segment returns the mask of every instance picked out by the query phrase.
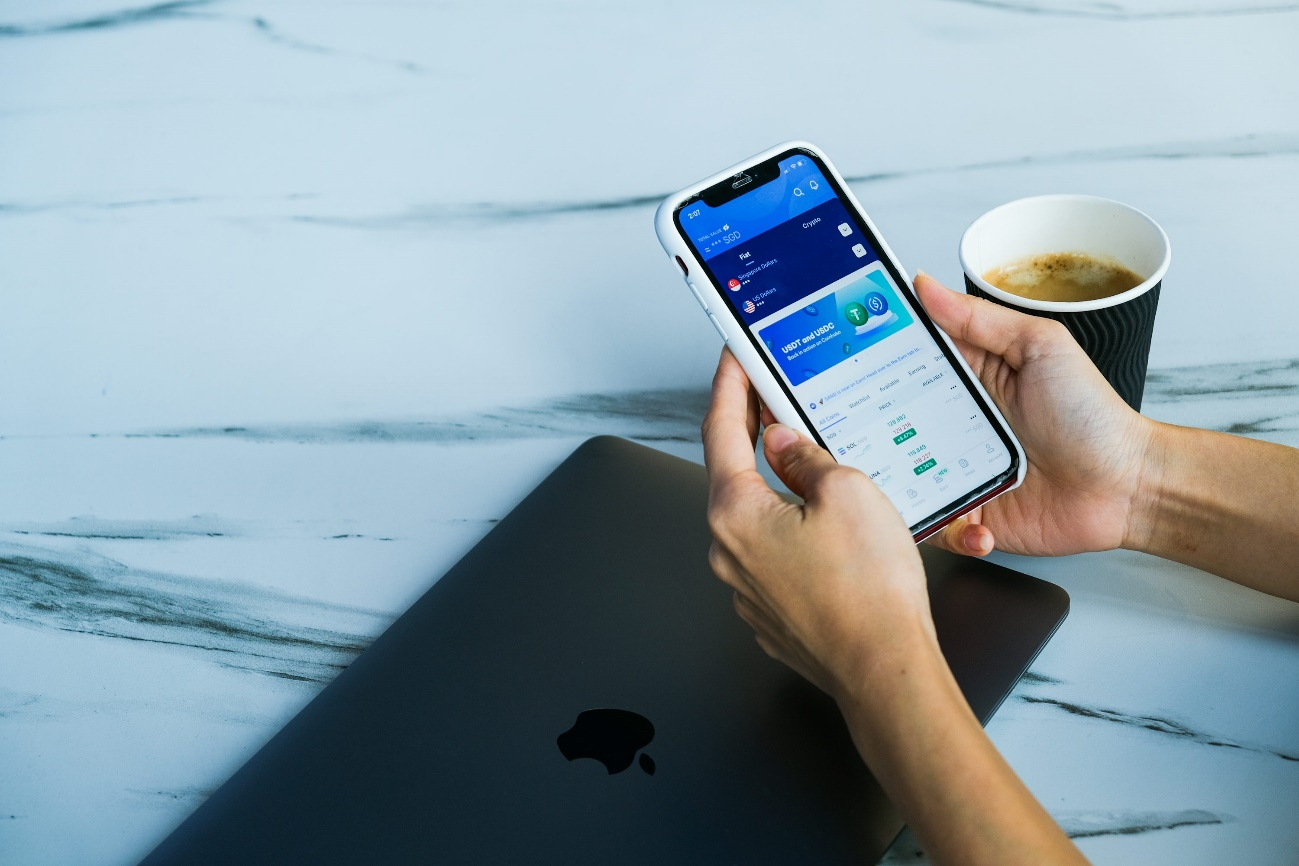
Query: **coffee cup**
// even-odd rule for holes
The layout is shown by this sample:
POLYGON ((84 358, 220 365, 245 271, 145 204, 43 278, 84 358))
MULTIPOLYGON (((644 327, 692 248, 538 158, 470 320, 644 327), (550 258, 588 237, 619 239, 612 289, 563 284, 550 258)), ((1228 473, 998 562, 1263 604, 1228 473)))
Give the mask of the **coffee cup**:
POLYGON ((1152 334, 1162 281, 1170 262, 1171 250, 1167 235, 1155 221, 1136 208, 1101 197, 1082 195, 1043 195, 1009 202, 983 214, 968 227, 960 241, 959 254, 968 293, 1032 315, 1062 322, 1126 403, 1139 411, 1143 395, 1152 334), (1142 280, 1132 288, 1100 298, 1070 301, 1036 299, 999 288, 984 276, 1011 263, 1054 254, 1070 254, 1118 264, 1142 280))

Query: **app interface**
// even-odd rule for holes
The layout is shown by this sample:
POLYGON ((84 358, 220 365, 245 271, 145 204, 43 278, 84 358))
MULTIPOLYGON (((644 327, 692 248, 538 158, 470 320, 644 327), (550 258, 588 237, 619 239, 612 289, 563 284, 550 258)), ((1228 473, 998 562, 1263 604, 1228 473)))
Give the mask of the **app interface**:
POLYGON ((869 239, 865 237, 814 161, 802 154, 781 161, 777 178, 716 208, 694 201, 678 213, 679 223, 761 350, 771 359, 805 414, 837 460, 867 472, 912 526, 1009 469, 1011 457, 995 428, 895 284, 869 239))

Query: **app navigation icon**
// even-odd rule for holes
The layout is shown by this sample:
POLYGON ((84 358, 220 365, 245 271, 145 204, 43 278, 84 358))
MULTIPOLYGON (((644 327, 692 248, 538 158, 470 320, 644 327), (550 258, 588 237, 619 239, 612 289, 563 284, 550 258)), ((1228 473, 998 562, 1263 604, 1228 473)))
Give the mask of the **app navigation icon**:
POLYGON ((867 252, 863 244, 858 243, 853 246, 852 250, 858 258, 863 257, 867 254, 867 252))
POLYGON ((842 236, 847 237, 852 233, 852 229, 850 225, 846 222, 838 225, 838 230, 842 236))

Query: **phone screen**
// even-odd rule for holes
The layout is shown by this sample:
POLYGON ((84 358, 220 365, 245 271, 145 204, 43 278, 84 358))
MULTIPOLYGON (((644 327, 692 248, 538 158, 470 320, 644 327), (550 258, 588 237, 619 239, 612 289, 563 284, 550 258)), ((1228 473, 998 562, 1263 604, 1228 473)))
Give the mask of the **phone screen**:
POLYGON ((891 262, 881 257, 877 242, 812 155, 796 150, 766 166, 766 182, 755 170, 751 189, 710 206, 708 191, 681 207, 676 214, 678 228, 697 253, 732 312, 731 332, 740 326, 762 354, 809 427, 840 463, 860 468, 887 494, 915 532, 943 517, 957 503, 967 502, 1005 483, 1015 466, 1012 448, 934 332, 891 262))

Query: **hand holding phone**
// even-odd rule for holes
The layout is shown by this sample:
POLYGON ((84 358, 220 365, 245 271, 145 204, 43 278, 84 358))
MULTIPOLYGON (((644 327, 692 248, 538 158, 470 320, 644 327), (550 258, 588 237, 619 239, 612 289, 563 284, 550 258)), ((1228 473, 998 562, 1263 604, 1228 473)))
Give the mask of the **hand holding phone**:
POLYGON ((804 432, 843 464, 859 468, 886 493, 919 540, 1019 483, 1027 465, 1018 442, 950 340, 934 325, 914 297, 908 278, 838 173, 815 146, 795 141, 772 149, 669 197, 657 210, 655 225, 661 243, 684 275, 689 288, 778 421, 804 432))

